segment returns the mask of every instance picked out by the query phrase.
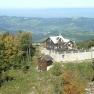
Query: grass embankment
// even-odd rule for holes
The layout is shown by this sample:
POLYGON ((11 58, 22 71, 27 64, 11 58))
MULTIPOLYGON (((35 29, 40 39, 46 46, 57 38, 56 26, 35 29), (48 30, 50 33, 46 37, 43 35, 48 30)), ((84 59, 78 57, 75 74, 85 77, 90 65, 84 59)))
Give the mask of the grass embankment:
MULTIPOLYGON (((0 88, 0 94, 33 94, 31 93, 36 94, 45 94, 45 92, 50 92, 52 94, 53 94, 52 91, 52 85, 50 84, 51 82, 50 78, 49 80, 50 76, 50 73, 48 72, 38 72, 37 68, 36 70, 37 66, 37 58, 39 54, 38 50, 36 49, 35 57, 34 55, 32 61, 29 61, 29 64, 31 64, 31 66, 29 70, 27 71, 23 70, 25 71, 18 69, 20 70, 11 70, 7 72, 7 74, 15 78, 14 80, 3 83, 1 87, 0 88)), ((50 93, 46 93, 48 94, 50 93)))
POLYGON ((82 63, 66 63, 62 68, 60 63, 56 64, 54 64, 54 66, 51 70, 44 72, 39 72, 36 70, 37 64, 36 66, 37 58, 37 54, 33 57, 33 61, 31 63, 31 67, 28 71, 24 72, 20 70, 14 70, 9 73, 14 76, 16 78, 15 80, 4 83, 0 89, 0 94, 85 94, 85 89, 88 82, 91 81, 91 80, 94 75, 94 70, 92 68, 92 63, 91 65, 90 61, 85 61, 82 63))
MULTIPOLYGON (((28 93, 33 94, 31 93, 36 94, 45 94, 45 92, 47 92, 51 91, 49 92, 52 94, 54 93, 51 93, 52 88, 51 84, 51 80, 48 78, 51 78, 49 72, 38 72, 35 68, 37 67, 33 66, 32 66, 30 70, 27 71, 29 72, 23 73, 23 72, 19 70, 20 71, 11 71, 15 73, 12 73, 16 76, 15 78, 17 79, 6 83, 4 83, 4 84, 0 89, 0 93, 3 94, 30 94, 28 93)), ((46 93, 48 94, 50 93, 46 93)))

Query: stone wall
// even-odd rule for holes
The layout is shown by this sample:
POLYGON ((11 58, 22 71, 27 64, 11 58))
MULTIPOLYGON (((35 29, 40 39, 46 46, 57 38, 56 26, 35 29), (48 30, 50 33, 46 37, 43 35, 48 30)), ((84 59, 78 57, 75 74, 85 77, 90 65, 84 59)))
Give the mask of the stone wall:
POLYGON ((42 48, 41 53, 49 55, 54 59, 54 61, 58 62, 63 61, 74 61, 83 60, 90 59, 94 58, 94 50, 85 51, 81 52, 80 51, 74 52, 72 51, 68 53, 67 52, 59 53, 54 51, 50 51, 45 49, 43 49, 42 48))

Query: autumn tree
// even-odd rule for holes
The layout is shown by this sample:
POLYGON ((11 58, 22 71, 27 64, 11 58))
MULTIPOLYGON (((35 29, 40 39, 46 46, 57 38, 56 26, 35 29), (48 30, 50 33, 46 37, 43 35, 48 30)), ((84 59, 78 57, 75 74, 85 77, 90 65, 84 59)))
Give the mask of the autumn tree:
POLYGON ((5 33, 0 35, 0 76, 1 74, 0 78, 1 77, 3 73, 11 69, 11 68, 13 69, 17 68, 21 68, 29 64, 27 64, 28 62, 26 61, 28 57, 32 57, 34 52, 33 50, 35 49, 32 47, 32 37, 30 32, 23 32, 21 33, 15 34, 5 33))

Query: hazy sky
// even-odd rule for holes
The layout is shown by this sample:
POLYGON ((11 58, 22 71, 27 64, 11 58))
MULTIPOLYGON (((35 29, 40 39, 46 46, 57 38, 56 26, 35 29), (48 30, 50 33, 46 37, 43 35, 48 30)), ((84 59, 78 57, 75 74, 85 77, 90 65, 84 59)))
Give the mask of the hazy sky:
POLYGON ((0 0, 0 9, 26 9, 30 8, 28 9, 39 8, 76 8, 74 7, 79 8, 94 8, 94 0, 0 0))

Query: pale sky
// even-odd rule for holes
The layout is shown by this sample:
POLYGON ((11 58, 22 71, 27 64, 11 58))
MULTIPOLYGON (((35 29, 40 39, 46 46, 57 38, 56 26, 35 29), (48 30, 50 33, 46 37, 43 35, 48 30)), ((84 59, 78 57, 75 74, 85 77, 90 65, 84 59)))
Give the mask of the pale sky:
POLYGON ((0 0, 0 9, 27 9, 42 8, 94 8, 94 0, 0 0))

